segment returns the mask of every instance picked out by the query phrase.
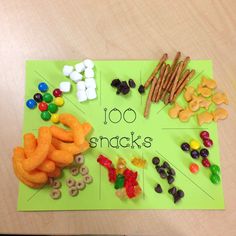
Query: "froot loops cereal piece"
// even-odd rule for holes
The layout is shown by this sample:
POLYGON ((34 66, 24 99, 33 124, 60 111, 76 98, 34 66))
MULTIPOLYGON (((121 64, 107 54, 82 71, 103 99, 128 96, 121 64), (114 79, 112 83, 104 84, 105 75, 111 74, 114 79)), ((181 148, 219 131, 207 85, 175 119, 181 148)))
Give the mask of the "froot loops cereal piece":
POLYGON ((69 191, 69 195, 73 197, 78 195, 79 191, 78 191, 77 187, 73 186, 71 188, 70 186, 68 193, 69 191))
POLYGON ((72 175, 73 176, 77 176, 79 173, 79 168, 74 166, 70 168, 70 172, 72 175))
POLYGON ((77 155, 74 159, 77 164, 82 165, 84 162, 84 156, 82 154, 78 154, 80 155, 77 155))
POLYGON ((76 182, 74 179, 70 178, 69 177, 66 181, 66 185, 70 188, 70 187, 75 186, 76 182))
POLYGON ((58 189, 53 189, 50 194, 51 198, 55 200, 60 198, 61 196, 61 191, 58 189))
POLYGON ((52 186, 54 189, 59 189, 61 186, 61 182, 58 180, 54 180, 52 186))
POLYGON ((92 176, 88 175, 86 175, 83 177, 83 181, 87 184, 89 184, 93 182, 93 180, 92 176))
POLYGON ((47 157, 51 143, 52 137, 49 127, 40 127, 39 129, 39 133, 37 142, 38 144, 34 152, 32 154, 31 153, 27 159, 23 160, 23 168, 27 171, 31 171, 35 169, 41 164, 43 163, 43 162, 47 157))
POLYGON ((82 180, 80 180, 76 182, 76 186, 78 190, 83 190, 86 186, 85 182, 82 180))

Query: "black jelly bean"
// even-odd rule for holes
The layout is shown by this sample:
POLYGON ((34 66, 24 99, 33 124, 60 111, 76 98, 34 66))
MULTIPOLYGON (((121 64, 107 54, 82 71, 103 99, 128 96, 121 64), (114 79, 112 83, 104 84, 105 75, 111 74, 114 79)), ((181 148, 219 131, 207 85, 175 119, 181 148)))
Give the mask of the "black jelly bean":
POLYGON ((176 174, 175 170, 173 168, 169 168, 167 172, 169 175, 175 176, 176 174))
POLYGON ((138 89, 138 91, 141 95, 142 94, 145 92, 145 89, 143 85, 140 85, 138 89))
POLYGON ((160 184, 157 184, 156 188, 155 186, 155 191, 158 193, 162 193, 163 192, 162 188, 160 184))
POLYGON ((121 83, 120 79, 114 79, 113 81, 112 79, 111 85, 112 87, 116 87, 117 88, 121 83))
POLYGON ((173 187, 169 189, 168 192, 173 195, 175 195, 177 191, 176 187, 173 187))
POLYGON ((131 88, 135 88, 136 86, 136 85, 133 79, 129 79, 128 83, 131 88))
POLYGON ((176 194, 181 198, 185 197, 184 196, 184 192, 182 190, 178 190, 176 194))
POLYGON ((174 196, 174 203, 177 203, 181 198, 178 194, 177 196, 177 192, 174 196))
POLYGON ((168 183, 171 184, 175 181, 174 177, 170 175, 168 175, 167 178, 168 183))
POLYGON ((166 179, 167 177, 167 175, 165 171, 161 170, 159 172, 160 176, 162 179, 166 179))
POLYGON ((154 165, 158 165, 160 163, 160 159, 157 157, 153 157, 152 162, 154 165))
POLYGON ((164 161, 162 165, 163 168, 170 168, 170 166, 168 162, 164 161))

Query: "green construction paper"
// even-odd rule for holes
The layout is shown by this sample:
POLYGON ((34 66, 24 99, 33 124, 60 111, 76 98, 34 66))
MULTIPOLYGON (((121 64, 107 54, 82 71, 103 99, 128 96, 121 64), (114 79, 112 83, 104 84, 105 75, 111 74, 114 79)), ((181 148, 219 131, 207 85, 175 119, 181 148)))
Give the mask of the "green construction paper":
MULTIPOLYGON (((141 136, 140 149, 135 143, 134 147, 118 148, 107 147, 105 138, 102 147, 92 148, 85 153, 86 163, 93 178, 93 183, 87 186, 85 190, 81 191, 77 197, 70 197, 64 179, 70 176, 68 169, 63 171, 62 184, 62 196, 60 200, 52 200, 49 195, 51 189, 47 186, 39 190, 35 190, 21 184, 19 188, 18 211, 78 210, 137 209, 224 209, 224 202, 222 182, 218 185, 213 185, 210 180, 210 170, 203 167, 200 160, 194 160, 180 149, 180 144, 185 141, 189 142, 192 138, 200 141, 199 134, 201 130, 208 129, 215 145, 210 149, 210 161, 214 164, 220 165, 219 147, 216 123, 207 124, 202 127, 198 126, 196 117, 192 117, 188 123, 182 123, 177 119, 170 119, 167 113, 170 106, 166 106, 161 102, 157 104, 152 104, 148 120, 143 117, 147 93, 141 96, 137 90, 140 83, 144 83, 156 65, 157 61, 144 60, 146 61, 95 61, 97 88, 97 99, 79 103, 76 97, 76 84, 72 82, 72 92, 63 95, 65 102, 64 106, 59 108, 58 113, 68 112, 76 116, 79 120, 90 122, 94 129, 88 136, 88 140, 93 137, 131 137, 131 132, 134 132, 134 137, 141 136), (96 162, 99 153, 109 157, 115 164, 119 156, 126 160, 128 168, 138 171, 138 180, 143 191, 140 197, 135 199, 120 200, 115 194, 114 185, 109 182, 107 170, 96 162), (167 160, 177 172, 174 184, 170 185, 158 175, 151 161, 153 156, 159 156, 162 161, 167 160), (135 80, 137 85, 127 96, 116 95, 116 90, 110 86, 111 80, 116 77, 126 81, 130 78, 135 80), (132 123, 126 123, 123 119, 118 123, 112 123, 107 118, 107 124, 104 124, 104 108, 108 114, 114 108, 126 113, 124 118, 129 122, 135 117, 132 110, 125 111, 130 108, 136 112, 136 120, 132 123), (172 185, 185 191, 185 197, 175 205, 173 199, 167 191, 172 185), (132 157, 142 157, 147 160, 147 167, 143 170, 132 165, 131 161, 132 157), (191 162, 197 163, 201 170, 195 175, 188 170, 191 162), (152 144, 150 148, 142 146, 144 137, 152 137, 152 144), (154 188, 157 183, 161 184, 163 190, 162 194, 155 193, 154 188)), ((32 98, 37 91, 38 82, 46 82, 50 88, 49 92, 58 87, 61 81, 71 81, 63 75, 61 70, 65 64, 74 65, 79 61, 27 61, 26 68, 25 100, 32 98)), ((24 126, 23 133, 32 132, 37 135, 37 130, 40 126, 51 125, 50 121, 46 122, 41 119, 38 108, 31 110, 24 106, 24 126)), ((190 82, 192 86, 197 87, 202 75, 212 77, 212 62, 207 60, 191 61, 188 67, 196 69, 196 74, 190 82)), ((120 119, 119 111, 113 110, 110 115, 113 121, 120 119)), ((182 94, 178 99, 179 103, 186 107, 182 94)), ((125 146, 126 139, 122 139, 122 145, 125 146)), ((111 143, 115 147, 115 138, 111 143)), ((213 104, 210 110, 214 109, 213 104)), ((81 179, 80 175, 76 179, 81 179)))

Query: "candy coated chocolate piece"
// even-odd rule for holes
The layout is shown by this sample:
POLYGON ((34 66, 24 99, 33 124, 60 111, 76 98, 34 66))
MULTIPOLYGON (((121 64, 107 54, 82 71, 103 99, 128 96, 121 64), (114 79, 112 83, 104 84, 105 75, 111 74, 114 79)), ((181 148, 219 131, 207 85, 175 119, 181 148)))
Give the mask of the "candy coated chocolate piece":
POLYGON ((202 131, 200 134, 201 139, 205 140, 203 139, 209 139, 209 135, 210 136, 208 131, 202 131))
POLYGON ((41 114, 41 118, 46 121, 47 121, 51 118, 51 114, 47 111, 43 111, 41 114))
POLYGON ((145 87, 142 85, 140 85, 138 89, 138 91, 141 95, 142 94, 145 92, 145 87))
POLYGON ((191 153, 191 157, 194 159, 198 159, 200 154, 199 153, 197 150, 192 150, 191 153))
POLYGON ((209 155, 209 151, 206 149, 204 148, 200 150, 200 156, 204 158, 208 157, 209 155))
POLYGON ((186 143, 183 143, 181 144, 181 148, 182 150, 187 152, 190 151, 190 145, 189 144, 185 142, 186 143))
POLYGON ((213 184, 219 184, 221 180, 220 181, 220 176, 216 174, 211 174, 210 179, 213 184))
POLYGON ((190 143, 190 147, 194 150, 198 150, 200 147, 201 146, 199 142, 195 140, 192 140, 190 143))
POLYGON ((172 195, 175 195, 177 191, 176 187, 173 187, 169 189, 168 192, 169 193, 172 195))
POLYGON ((157 157, 153 157, 152 162, 154 165, 158 165, 160 163, 160 159, 157 157))
POLYGON ((106 157, 102 155, 99 155, 98 159, 97 157, 97 162, 103 166, 108 169, 112 167, 112 161, 111 161, 106 157))
POLYGON ((46 92, 48 89, 48 85, 46 83, 42 82, 40 84, 39 82, 38 89, 42 92, 46 92))
POLYGON ((37 103, 38 103, 43 101, 43 97, 42 94, 38 93, 36 93, 36 95, 35 93, 33 97, 34 99, 37 103))
POLYGON ((167 178, 168 183, 171 184, 175 181, 174 177, 170 175, 168 175, 167 178))
POLYGON ((58 106, 62 106, 64 103, 64 99, 61 97, 57 97, 54 99, 54 103, 58 106))
POLYGON ((39 110, 42 111, 47 111, 48 107, 48 104, 44 102, 40 102, 38 106, 39 110))
POLYGON ((130 87, 131 88, 135 88, 136 86, 136 85, 133 79, 129 79, 128 83, 130 87))
POLYGON ((157 184, 155 188, 155 191, 158 193, 162 193, 163 192, 162 188, 160 184, 157 184))
POLYGON ((204 142, 204 146, 209 148, 213 145, 213 141, 210 139, 204 139, 203 144, 204 142))
POLYGON ((48 103, 52 102, 53 98, 53 96, 49 93, 45 93, 43 96, 43 101, 47 102, 48 103))
POLYGON ((211 169, 212 174, 218 174, 219 176, 220 172, 220 167, 219 166, 214 164, 215 165, 211 165, 210 167, 210 171, 211 169))
POLYGON ((202 165, 207 168, 209 168, 211 166, 210 161, 206 158, 205 157, 202 161, 202 165))
POLYGON ((54 123, 58 123, 59 121, 59 114, 52 114, 51 117, 51 121, 54 123))
POLYGON ((189 168, 191 173, 197 173, 199 170, 199 166, 197 164, 193 163, 191 164, 190 164, 189 168))
POLYGON ((30 109, 34 109, 37 105, 36 101, 33 99, 29 99, 28 101, 27 99, 26 106, 30 109))
POLYGON ((56 104, 52 103, 51 102, 48 106, 48 108, 49 112, 54 113, 56 113, 58 110, 58 108, 56 104))
POLYGON ((62 91, 58 88, 57 88, 53 90, 53 93, 54 97, 58 97, 62 96, 62 91))

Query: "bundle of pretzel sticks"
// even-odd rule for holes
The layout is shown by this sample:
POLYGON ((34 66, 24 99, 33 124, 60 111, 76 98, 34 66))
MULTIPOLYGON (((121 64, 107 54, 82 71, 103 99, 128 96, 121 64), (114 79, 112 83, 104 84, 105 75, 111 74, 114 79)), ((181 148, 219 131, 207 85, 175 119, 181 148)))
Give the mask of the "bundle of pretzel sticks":
POLYGON ((164 53, 159 62, 148 79, 144 85, 144 88, 147 89, 151 85, 147 99, 144 113, 144 117, 148 117, 150 109, 151 103, 158 103, 161 99, 166 105, 173 103, 181 93, 187 84, 190 80, 195 74, 195 70, 190 70, 186 68, 191 58, 187 56, 183 61, 180 60, 181 56, 181 52, 177 52, 177 53, 173 61, 172 65, 167 64, 166 61, 168 58, 168 53, 164 53))

